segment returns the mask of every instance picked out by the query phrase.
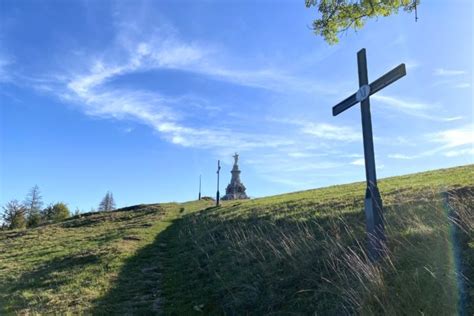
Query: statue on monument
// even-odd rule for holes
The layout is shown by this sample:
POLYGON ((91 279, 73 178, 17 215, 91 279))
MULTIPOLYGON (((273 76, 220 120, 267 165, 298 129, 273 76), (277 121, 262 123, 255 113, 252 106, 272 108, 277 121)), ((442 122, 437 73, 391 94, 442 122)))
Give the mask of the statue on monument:
POLYGON ((242 183, 240 179, 240 175, 241 171, 239 170, 238 163, 239 156, 236 152, 233 157, 234 159, 234 163, 233 167, 231 171, 232 176, 229 184, 226 189, 226 195, 221 200, 230 200, 245 199, 249 199, 245 192, 246 188, 242 183))
POLYGON ((237 165, 238 163, 239 156, 238 153, 235 153, 233 157, 234 159, 234 165, 237 165))

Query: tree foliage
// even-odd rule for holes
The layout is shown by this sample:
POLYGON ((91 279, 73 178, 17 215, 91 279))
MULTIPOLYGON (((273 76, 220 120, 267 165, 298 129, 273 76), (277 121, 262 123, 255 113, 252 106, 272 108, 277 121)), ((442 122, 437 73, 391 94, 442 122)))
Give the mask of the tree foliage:
POLYGON ((407 12, 412 12, 421 0, 306 0, 306 7, 316 7, 321 15, 319 19, 314 20, 312 26, 314 33, 321 36, 330 44, 336 44, 339 40, 339 34, 352 28, 356 30, 360 29, 364 26, 366 21, 371 18, 384 17, 398 13, 401 8, 407 12))
POLYGON ((99 205, 98 210, 101 211, 111 211, 115 209, 116 208, 115 203, 113 196, 114 195, 110 192, 107 192, 105 196, 99 205))
POLYGON ((31 188, 28 194, 25 199, 24 204, 26 209, 27 221, 27 226, 32 227, 39 225, 41 221, 41 210, 43 203, 41 194, 38 186, 36 185, 31 188))
POLYGON ((42 212, 42 216, 44 220, 55 222, 61 221, 69 217, 70 215, 70 211, 66 204, 61 202, 47 206, 42 212))
POLYGON ((25 219, 26 212, 26 207, 16 200, 12 200, 6 204, 3 208, 3 219, 8 228, 13 229, 26 228, 26 217, 25 219))

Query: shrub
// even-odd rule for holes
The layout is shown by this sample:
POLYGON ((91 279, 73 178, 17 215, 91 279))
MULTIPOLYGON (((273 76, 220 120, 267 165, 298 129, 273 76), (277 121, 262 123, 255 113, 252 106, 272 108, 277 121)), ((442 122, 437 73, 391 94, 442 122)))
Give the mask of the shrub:
POLYGON ((49 205, 48 207, 43 210, 42 214, 44 219, 49 221, 56 222, 62 221, 70 216, 70 212, 66 204, 61 202, 60 202, 53 205, 49 205))

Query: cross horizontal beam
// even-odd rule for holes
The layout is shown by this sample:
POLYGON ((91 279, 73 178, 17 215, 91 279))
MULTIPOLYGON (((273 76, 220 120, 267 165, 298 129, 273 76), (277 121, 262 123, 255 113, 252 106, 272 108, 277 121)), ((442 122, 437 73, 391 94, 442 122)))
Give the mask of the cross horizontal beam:
MULTIPOLYGON (((405 64, 401 64, 385 74, 381 77, 369 84, 370 90, 370 95, 371 95, 382 89, 392 83, 406 75, 406 69, 405 64)), ((350 96, 332 108, 333 116, 337 115, 361 101, 357 99, 357 93, 355 93, 350 96)))

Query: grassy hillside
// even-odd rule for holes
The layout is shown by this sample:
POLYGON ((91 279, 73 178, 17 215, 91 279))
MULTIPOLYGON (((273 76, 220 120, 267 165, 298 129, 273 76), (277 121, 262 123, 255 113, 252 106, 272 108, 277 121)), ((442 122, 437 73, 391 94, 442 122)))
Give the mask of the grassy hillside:
POLYGON ((61 223, 24 231, 0 232, 0 314, 61 312, 68 311, 101 314, 113 312, 117 314, 134 313, 146 314, 163 312, 170 315, 197 314, 340 314, 344 313, 452 315, 460 312, 458 304, 463 299, 467 314, 473 314, 474 291, 472 282, 474 262, 474 165, 381 180, 379 185, 385 206, 388 240, 387 256, 375 267, 366 260, 363 205, 364 183, 357 183, 245 201, 227 201, 219 208, 214 208, 211 201, 198 201, 180 204, 141 205, 116 211, 73 218, 61 223), (448 204, 439 192, 449 192, 448 204), (458 285, 463 284, 466 292, 459 294, 458 285), (463 271, 465 278, 455 272, 463 271))
POLYGON ((175 203, 150 205, 140 205, 112 212, 89 214, 74 217, 64 222, 28 230, 0 232, 0 315, 22 313, 51 313, 90 311, 101 313, 114 310, 119 313, 136 312, 145 312, 159 310, 161 306, 159 281, 161 276, 157 266, 160 246, 154 239, 177 217, 184 213, 183 206, 190 212, 206 207, 209 202, 201 201, 179 205, 175 203))

